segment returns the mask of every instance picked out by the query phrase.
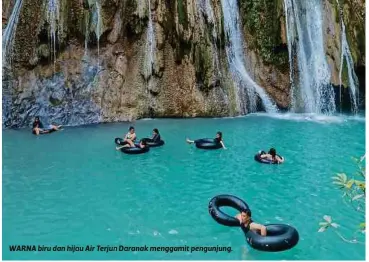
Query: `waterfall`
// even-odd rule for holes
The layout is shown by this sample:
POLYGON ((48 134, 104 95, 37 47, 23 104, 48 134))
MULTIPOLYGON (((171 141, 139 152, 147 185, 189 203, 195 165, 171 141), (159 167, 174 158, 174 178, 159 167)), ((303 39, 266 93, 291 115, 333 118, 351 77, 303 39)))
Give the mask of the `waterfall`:
POLYGON ((298 1, 300 0, 284 0, 286 16, 286 28, 289 51, 290 69, 292 108, 293 111, 297 111, 311 113, 331 113, 335 112, 335 99, 333 87, 330 83, 331 73, 325 55, 323 33, 323 27, 322 4, 320 0, 298 1), (296 63, 298 70, 298 80, 296 80, 294 69, 296 63), (295 63, 294 59, 298 60, 295 63))
POLYGON ((95 5, 95 11, 93 17, 93 18, 95 25, 95 33, 97 41, 98 53, 98 67, 99 65, 99 54, 100 52, 99 43, 102 32, 102 27, 101 14, 101 10, 100 1, 98 0, 96 0, 95 5))
MULTIPOLYGON (((102 15, 101 10, 101 5, 100 0, 88 0, 88 4, 90 8, 91 12, 91 20, 89 21, 86 20, 86 29, 88 29, 86 33, 85 44, 85 51, 86 53, 90 30, 90 26, 92 26, 92 30, 95 34, 97 43, 97 51, 98 55, 97 60, 97 65, 99 68, 100 62, 100 38, 103 32, 103 23, 101 15, 102 15)), ((88 15, 89 17, 90 19, 90 15, 88 15)))
POLYGON ((243 37, 240 28, 241 21, 239 16, 237 0, 221 0, 224 18, 224 30, 226 33, 228 42, 226 50, 229 64, 237 85, 238 87, 244 87, 247 94, 248 104, 247 104, 249 112, 255 112, 257 108, 257 95, 260 97, 264 107, 267 112, 274 112, 278 110, 275 105, 265 92, 259 85, 255 83, 246 70, 243 51, 243 37))
POLYGON ((155 33, 152 19, 151 6, 151 0, 147 0, 148 2, 148 17, 149 19, 147 31, 146 52, 146 57, 145 70, 144 74, 146 79, 149 79, 152 73, 155 59, 155 44, 156 46, 155 37, 155 33))
POLYGON ((87 60, 88 52, 88 48, 89 32, 89 14, 86 10, 84 15, 85 17, 85 45, 84 43, 85 47, 83 48, 85 48, 84 55, 87 60))
POLYGON ((197 1, 199 8, 199 9, 206 17, 208 25, 212 25, 212 32, 213 52, 214 57, 213 64, 214 66, 214 63, 217 70, 218 75, 220 75, 221 74, 220 69, 220 65, 219 60, 218 51, 216 43, 218 39, 218 31, 216 25, 216 20, 214 14, 213 9, 210 3, 210 0, 199 0, 197 1))
POLYGON ((61 33, 60 22, 60 5, 59 0, 48 0, 47 5, 46 12, 47 10, 46 18, 50 28, 49 29, 49 33, 51 48, 53 51, 53 56, 54 68, 55 70, 56 54, 56 50, 57 36, 59 39, 59 34, 61 33))
POLYGON ((9 59, 9 53, 10 55, 12 51, 14 38, 18 21, 23 1, 24 0, 16 0, 15 4, 13 8, 12 13, 5 29, 2 35, 2 53, 3 65, 7 65, 7 62, 11 62, 12 61, 7 61, 7 59, 11 60, 11 56, 9 59))
MULTIPOLYGON (((351 101, 351 105, 352 111, 353 113, 357 113, 358 109, 358 98, 359 94, 358 89, 358 80, 354 70, 353 61, 347 40, 346 36, 345 27, 344 21, 342 16, 340 13, 341 25, 341 29, 342 33, 341 38, 341 59, 339 75, 340 86, 340 90, 341 90, 342 84, 342 74, 344 61, 346 61, 347 68, 348 72, 348 81, 350 93, 351 101)), ((337 1, 338 8, 339 8, 339 4, 338 0, 337 1)), ((340 95, 340 102, 341 100, 341 93, 340 95)))

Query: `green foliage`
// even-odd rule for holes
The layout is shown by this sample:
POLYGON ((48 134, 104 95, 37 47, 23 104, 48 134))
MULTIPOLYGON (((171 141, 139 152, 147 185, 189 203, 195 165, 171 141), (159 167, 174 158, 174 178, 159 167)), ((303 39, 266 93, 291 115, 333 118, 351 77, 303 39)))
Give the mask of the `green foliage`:
POLYGON ((186 30, 188 28, 187 13, 187 9, 186 4, 187 3, 183 2, 187 0, 177 0, 177 9, 178 13, 179 23, 183 25, 186 30))
POLYGON ((281 31, 281 18, 283 14, 283 2, 276 0, 260 1, 262 0, 251 0, 247 1, 240 1, 241 14, 243 18, 243 24, 246 35, 251 35, 248 38, 248 43, 250 48, 258 51, 264 62, 284 67, 284 65, 288 64, 288 53, 286 49, 284 52, 275 52, 275 49, 282 44, 281 31))
MULTIPOLYGON (((365 234, 366 227, 365 220, 366 189, 365 182, 365 164, 364 166, 365 155, 358 159, 354 158, 354 160, 357 164, 358 170, 352 178, 348 178, 345 173, 339 173, 332 177, 333 181, 333 184, 337 186, 343 193, 342 197, 344 202, 355 210, 360 218, 364 221, 358 225, 358 229, 355 233, 359 232, 365 234)), ((349 243, 363 243, 358 241, 355 235, 352 239, 348 239, 338 232, 339 225, 333 222, 331 217, 327 215, 323 216, 323 221, 319 223, 320 228, 319 228, 318 232, 323 232, 330 228, 334 229, 338 236, 345 241, 349 243)))

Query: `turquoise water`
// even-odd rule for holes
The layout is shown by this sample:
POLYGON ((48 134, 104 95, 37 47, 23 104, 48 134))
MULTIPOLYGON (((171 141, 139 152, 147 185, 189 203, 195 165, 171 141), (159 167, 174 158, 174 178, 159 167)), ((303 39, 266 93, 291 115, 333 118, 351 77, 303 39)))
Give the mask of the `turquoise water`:
POLYGON ((3 259, 160 259, 285 259, 353 260, 365 258, 365 246, 348 244, 339 239, 332 231, 318 233, 318 225, 324 214, 331 215, 337 223, 343 222, 341 232, 349 234, 359 221, 355 213, 341 202, 339 190, 331 184, 331 177, 338 172, 352 173, 356 168, 350 157, 363 155, 365 148, 365 118, 343 116, 335 117, 288 115, 266 116, 262 114, 238 118, 214 119, 188 119, 142 120, 134 123, 138 137, 150 136, 152 128, 158 127, 166 143, 164 147, 152 149, 149 153, 141 155, 126 155, 114 149, 113 139, 126 133, 129 124, 121 123, 69 128, 53 134, 35 137, 27 130, 4 130, 3 136, 3 259), (247 246, 241 230, 218 225, 208 214, 207 206, 210 199, 217 194, 233 194, 246 200, 252 210, 254 220, 261 223, 287 223, 296 227, 300 235, 300 243, 290 251, 277 253, 267 253, 254 250, 247 246), (232 246, 232 252, 177 252, 170 254, 162 252, 9 252, 9 245, 53 245, 108 245, 143 246, 232 246), (212 137, 217 130, 223 131, 227 150, 203 151, 185 143, 185 138, 212 137), (274 146, 287 160, 283 165, 262 165, 253 160, 254 152, 274 146))

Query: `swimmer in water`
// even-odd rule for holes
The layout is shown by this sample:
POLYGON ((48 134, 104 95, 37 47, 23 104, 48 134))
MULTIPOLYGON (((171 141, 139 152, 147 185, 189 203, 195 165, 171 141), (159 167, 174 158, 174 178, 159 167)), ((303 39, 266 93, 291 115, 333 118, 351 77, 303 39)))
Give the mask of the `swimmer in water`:
MULTIPOLYGON (((223 149, 227 149, 224 144, 222 137, 222 131, 221 133, 220 131, 216 133, 216 136, 213 141, 215 142, 213 143, 221 144, 223 148, 223 149)), ((186 141, 187 143, 191 144, 197 142, 192 140, 191 140, 187 138, 186 141)))
POLYGON ((265 226, 254 222, 253 221, 251 217, 251 211, 249 210, 244 210, 239 214, 235 216, 240 222, 241 226, 247 228, 245 229, 254 231, 262 236, 266 236, 267 234, 267 230, 265 226))
POLYGON ((275 149, 273 148, 271 148, 268 153, 263 152, 260 154, 260 158, 262 159, 266 159, 273 162, 273 163, 277 163, 279 164, 284 162, 284 158, 282 156, 282 158, 278 156, 275 149))

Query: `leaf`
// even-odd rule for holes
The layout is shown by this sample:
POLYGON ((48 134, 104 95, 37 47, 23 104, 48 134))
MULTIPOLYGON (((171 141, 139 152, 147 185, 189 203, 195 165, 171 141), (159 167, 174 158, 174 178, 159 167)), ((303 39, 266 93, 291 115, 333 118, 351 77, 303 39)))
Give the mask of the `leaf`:
POLYGON ((364 222, 362 223, 360 223, 359 227, 361 228, 365 228, 366 227, 366 223, 364 222))
POLYGON ((335 228, 338 228, 340 226, 336 223, 331 223, 331 226, 335 228))
POLYGON ((319 226, 323 227, 327 227, 329 224, 326 222, 321 222, 320 221, 319 226))
POLYGON ((364 197, 364 194, 359 194, 361 195, 357 195, 352 198, 352 201, 354 201, 363 197, 364 197))
POLYGON ((327 228, 328 227, 322 227, 320 228, 319 228, 318 232, 320 233, 325 231, 327 228))
POLYGON ((346 188, 351 189, 352 185, 354 184, 354 180, 352 179, 348 181, 345 185, 346 188))
POLYGON ((341 188, 344 188, 345 187, 344 183, 340 182, 333 182, 333 184, 337 185, 341 188))
POLYGON ((331 216, 325 215, 324 214, 323 219, 329 223, 329 225, 332 221, 332 220, 331 216))

